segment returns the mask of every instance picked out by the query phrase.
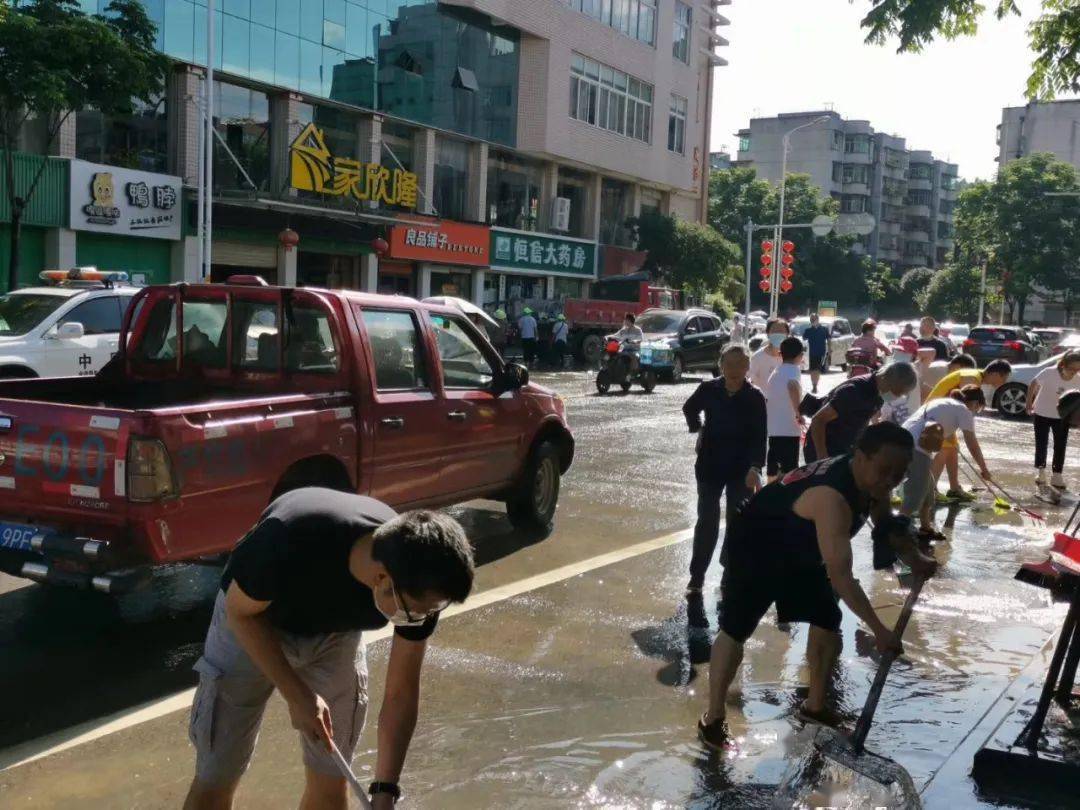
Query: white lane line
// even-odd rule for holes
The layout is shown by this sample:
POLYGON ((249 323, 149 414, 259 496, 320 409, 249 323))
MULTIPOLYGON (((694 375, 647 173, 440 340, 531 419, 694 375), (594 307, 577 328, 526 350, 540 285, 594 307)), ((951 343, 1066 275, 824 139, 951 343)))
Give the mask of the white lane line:
MULTIPOLYGON (((13 769, 189 707, 194 697, 195 687, 152 701, 19 744, 0 752, 0 772, 13 769)), ((473 596, 463 605, 454 605, 443 611, 443 617, 447 618, 491 605, 588 572, 679 543, 691 537, 692 530, 684 530, 639 543, 504 585, 491 588, 473 596)), ((390 626, 364 634, 365 644, 391 636, 390 626)))

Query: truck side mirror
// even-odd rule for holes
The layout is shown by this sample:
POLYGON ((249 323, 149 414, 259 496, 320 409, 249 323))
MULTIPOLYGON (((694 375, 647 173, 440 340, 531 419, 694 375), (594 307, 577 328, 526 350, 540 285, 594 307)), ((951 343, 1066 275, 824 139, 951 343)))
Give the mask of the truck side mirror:
POLYGON ((60 339, 78 339, 83 337, 86 332, 82 323, 75 321, 68 321, 60 325, 57 330, 57 337, 60 339))

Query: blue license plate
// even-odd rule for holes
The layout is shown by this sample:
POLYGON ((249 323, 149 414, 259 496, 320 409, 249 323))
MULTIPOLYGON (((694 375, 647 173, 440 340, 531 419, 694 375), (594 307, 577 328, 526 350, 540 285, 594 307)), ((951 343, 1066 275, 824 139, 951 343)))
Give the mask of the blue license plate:
POLYGON ((37 527, 0 521, 0 548, 18 551, 31 551, 31 540, 38 531, 37 527))

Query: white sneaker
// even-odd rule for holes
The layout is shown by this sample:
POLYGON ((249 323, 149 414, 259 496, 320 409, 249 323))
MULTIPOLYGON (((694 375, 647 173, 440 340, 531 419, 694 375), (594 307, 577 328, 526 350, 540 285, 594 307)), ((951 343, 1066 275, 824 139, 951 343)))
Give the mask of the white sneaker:
POLYGON ((1047 484, 1047 480, 1045 468, 1037 468, 1037 475, 1035 480, 1037 485, 1043 486, 1047 484))
POLYGON ((1051 480, 1051 485, 1057 489, 1066 490, 1067 486, 1062 474, 1063 473, 1053 473, 1051 480))

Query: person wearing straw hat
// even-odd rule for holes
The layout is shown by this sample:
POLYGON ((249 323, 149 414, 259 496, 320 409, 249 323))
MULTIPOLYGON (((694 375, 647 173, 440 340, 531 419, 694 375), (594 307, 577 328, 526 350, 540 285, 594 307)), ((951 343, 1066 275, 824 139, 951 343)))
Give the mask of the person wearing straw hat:
POLYGON ((564 313, 560 312, 556 317, 552 330, 552 351, 551 355, 553 365, 559 369, 563 368, 565 358, 568 352, 568 347, 569 327, 564 313))
POLYGON ((522 315, 518 321, 518 329, 522 344, 523 358, 526 365, 531 367, 535 359, 536 355, 538 324, 531 307, 526 306, 523 310, 522 315))
POLYGON ((453 602, 462 603, 471 591, 474 574, 473 556, 462 527, 448 515, 422 510, 399 515, 380 501, 354 494, 312 487, 291 491, 274 500, 252 530, 236 546, 225 569, 201 659, 194 666, 200 677, 192 706, 189 734, 196 751, 195 776, 184 804, 185 810, 227 810, 253 753, 266 704, 276 688, 285 700, 293 727, 299 731, 306 779, 301 808, 347 808, 347 785, 333 750, 351 761, 367 712, 367 667, 361 632, 394 625, 378 731, 378 747, 371 793, 374 810, 389 810, 400 796, 398 781, 418 716, 421 671, 427 643, 438 622, 440 612, 453 602))
POLYGON ((492 343, 501 356, 505 357, 507 345, 508 327, 507 315, 504 309, 498 307, 493 314, 497 324, 497 326, 491 330, 492 334, 492 343))

